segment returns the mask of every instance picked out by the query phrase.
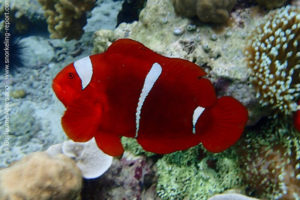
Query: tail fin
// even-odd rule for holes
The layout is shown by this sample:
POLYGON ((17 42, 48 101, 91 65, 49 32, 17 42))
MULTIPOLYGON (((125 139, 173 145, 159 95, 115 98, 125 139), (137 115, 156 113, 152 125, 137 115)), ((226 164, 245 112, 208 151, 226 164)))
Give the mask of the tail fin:
POLYGON ((240 102, 235 99, 231 97, 223 97, 218 99, 215 105, 208 109, 205 115, 204 122, 199 125, 198 130, 203 130, 199 133, 201 142, 208 151, 216 153, 223 151, 233 145, 240 137, 244 129, 246 123, 248 119, 248 114, 247 110, 240 102))

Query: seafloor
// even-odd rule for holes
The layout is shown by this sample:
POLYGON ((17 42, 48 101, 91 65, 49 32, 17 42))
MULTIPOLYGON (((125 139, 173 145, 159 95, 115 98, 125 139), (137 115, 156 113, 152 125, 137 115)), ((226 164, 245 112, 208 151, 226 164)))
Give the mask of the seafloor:
POLYGON ((0 200, 73 200, 102 200, 106 199, 119 200, 207 200, 226 200, 267 199, 300 200, 300 129, 300 110, 296 103, 300 98, 300 0, 279 1, 241 0, 234 1, 176 0, 83 0, 0 0, 0 8, 1 56, 0 136, 0 200), (238 100, 248 109, 249 119, 242 135, 237 143, 223 152, 215 154, 209 152, 200 144, 187 150, 164 155, 145 152, 133 139, 123 138, 122 142, 126 152, 120 158, 102 157, 98 160, 94 149, 85 144, 74 144, 69 141, 62 128, 60 121, 65 109, 63 105, 56 97, 51 87, 53 78, 66 65, 88 55, 104 52, 113 42, 121 38, 129 38, 140 42, 156 52, 165 56, 186 59, 200 66, 207 73, 206 77, 213 83, 218 97, 225 96, 232 96, 238 100), (9 39, 9 53, 5 52, 6 44, 9 39), (51 20, 49 15, 53 10, 57 12, 51 20), (9 57, 9 62, 4 61, 5 55, 9 57), (207 11, 208 18, 202 16, 207 11), (78 17, 81 21, 78 27, 78 17))

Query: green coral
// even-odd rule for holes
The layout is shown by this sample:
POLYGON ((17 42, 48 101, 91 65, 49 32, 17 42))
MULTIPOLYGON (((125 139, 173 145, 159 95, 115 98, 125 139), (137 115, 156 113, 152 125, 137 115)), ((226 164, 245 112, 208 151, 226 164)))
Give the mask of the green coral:
POLYGON ((240 170, 238 165, 236 153, 231 149, 219 154, 203 153, 205 149, 202 149, 200 145, 184 151, 181 151, 165 155, 164 157, 157 162, 157 168, 159 177, 157 187, 157 192, 160 198, 170 200, 187 199, 191 200, 196 199, 206 199, 213 195, 213 194, 220 193, 230 188, 235 188, 241 186, 240 170))
POLYGON ((135 138, 122 137, 121 141, 123 146, 126 152, 127 151, 128 151, 135 155, 144 155, 149 156, 154 155, 154 153, 148 152, 143 149, 138 143, 135 138))

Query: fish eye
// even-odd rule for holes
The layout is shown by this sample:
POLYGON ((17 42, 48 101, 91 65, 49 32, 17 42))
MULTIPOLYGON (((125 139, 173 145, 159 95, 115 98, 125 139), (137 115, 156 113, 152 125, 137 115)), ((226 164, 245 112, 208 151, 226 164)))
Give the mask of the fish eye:
POLYGON ((70 79, 74 79, 74 74, 71 72, 68 73, 68 78, 70 79))

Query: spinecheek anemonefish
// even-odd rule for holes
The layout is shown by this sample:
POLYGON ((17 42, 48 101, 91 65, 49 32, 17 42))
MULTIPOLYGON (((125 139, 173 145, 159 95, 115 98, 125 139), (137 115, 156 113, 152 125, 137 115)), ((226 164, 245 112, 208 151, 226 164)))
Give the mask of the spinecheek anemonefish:
POLYGON ((53 80, 53 88, 56 95, 66 108, 65 112, 62 118, 62 126, 68 137, 77 142, 85 142, 94 137, 99 148, 104 152, 113 156, 120 156, 124 150, 120 140, 122 136, 136 138, 139 144, 147 151, 164 154, 186 149, 196 145, 201 142, 209 152, 220 152, 230 147, 240 138, 248 118, 248 111, 242 104, 232 97, 222 97, 217 99, 213 86, 209 80, 204 78, 206 74, 200 67, 191 62, 181 59, 164 57, 154 52, 138 42, 128 39, 121 39, 116 41, 103 53, 85 57, 66 66, 53 80))

